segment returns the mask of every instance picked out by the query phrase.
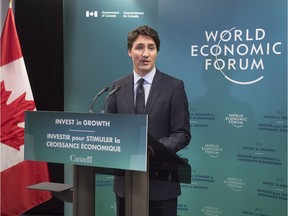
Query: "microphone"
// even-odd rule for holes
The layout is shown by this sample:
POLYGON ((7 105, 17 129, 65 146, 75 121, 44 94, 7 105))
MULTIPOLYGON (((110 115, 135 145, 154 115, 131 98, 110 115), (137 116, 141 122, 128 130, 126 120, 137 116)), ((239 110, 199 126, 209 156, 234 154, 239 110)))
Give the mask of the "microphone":
POLYGON ((105 92, 109 90, 109 87, 107 86, 105 86, 102 90, 98 92, 94 98, 90 108, 89 113, 93 113, 93 109, 95 104, 96 99, 105 92))
POLYGON ((104 110, 104 109, 106 105, 108 98, 121 88, 121 86, 120 85, 116 85, 113 90, 110 91, 105 100, 103 108, 101 112, 102 113, 106 112, 104 110))

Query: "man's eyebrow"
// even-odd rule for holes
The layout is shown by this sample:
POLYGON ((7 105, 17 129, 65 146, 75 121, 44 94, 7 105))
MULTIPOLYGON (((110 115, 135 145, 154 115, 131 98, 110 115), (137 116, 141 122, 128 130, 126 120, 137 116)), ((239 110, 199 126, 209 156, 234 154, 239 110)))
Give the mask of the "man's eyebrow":
MULTIPOLYGON (((148 46, 156 46, 156 44, 154 43, 149 43, 148 46)), ((146 45, 143 43, 137 43, 134 45, 146 45)))

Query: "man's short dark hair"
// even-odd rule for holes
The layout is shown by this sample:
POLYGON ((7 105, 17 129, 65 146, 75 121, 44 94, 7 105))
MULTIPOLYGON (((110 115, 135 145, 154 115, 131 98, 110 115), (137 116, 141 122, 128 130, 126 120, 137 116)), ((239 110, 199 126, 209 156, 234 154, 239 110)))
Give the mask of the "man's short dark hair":
POLYGON ((132 30, 128 33, 127 42, 127 46, 128 50, 131 50, 134 42, 139 35, 143 35, 150 36, 152 38, 156 45, 157 51, 161 50, 160 49, 160 39, 158 33, 154 29, 149 27, 150 26, 144 25, 142 26, 140 26, 132 30))

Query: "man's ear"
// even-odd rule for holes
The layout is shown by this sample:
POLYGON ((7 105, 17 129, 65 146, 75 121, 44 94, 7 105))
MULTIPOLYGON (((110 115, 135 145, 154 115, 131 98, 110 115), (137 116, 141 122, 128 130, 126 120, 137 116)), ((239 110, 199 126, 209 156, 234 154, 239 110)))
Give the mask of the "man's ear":
POLYGON ((129 49, 128 52, 129 57, 131 57, 131 49, 129 49))

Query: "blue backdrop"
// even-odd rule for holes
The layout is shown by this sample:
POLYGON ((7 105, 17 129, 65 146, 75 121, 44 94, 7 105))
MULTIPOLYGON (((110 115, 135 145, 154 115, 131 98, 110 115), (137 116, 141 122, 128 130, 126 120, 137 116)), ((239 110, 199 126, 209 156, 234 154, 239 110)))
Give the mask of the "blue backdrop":
MULTIPOLYGON (((65 110, 87 112, 94 96, 101 88, 114 80, 132 71, 131 61, 127 54, 126 41, 127 32, 138 25, 147 24, 159 31, 161 43, 157 66, 160 70, 184 80, 189 102, 192 139, 190 145, 178 154, 187 157, 193 169, 192 185, 182 184, 182 195, 179 199, 178 216, 232 216, 244 215, 287 216, 287 0, 254 0, 250 1, 236 0, 232 1, 224 0, 215 1, 209 0, 95 0, 64 0, 65 39, 65 110)), ((115 200, 112 191, 113 176, 102 176, 97 179, 98 202, 100 215, 115 215, 115 200)), ((95 111, 101 110, 105 96, 97 101, 95 111)))

